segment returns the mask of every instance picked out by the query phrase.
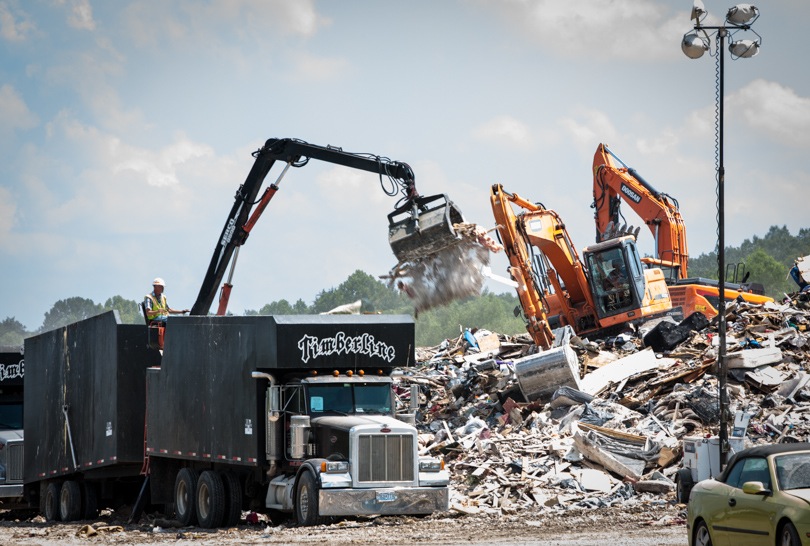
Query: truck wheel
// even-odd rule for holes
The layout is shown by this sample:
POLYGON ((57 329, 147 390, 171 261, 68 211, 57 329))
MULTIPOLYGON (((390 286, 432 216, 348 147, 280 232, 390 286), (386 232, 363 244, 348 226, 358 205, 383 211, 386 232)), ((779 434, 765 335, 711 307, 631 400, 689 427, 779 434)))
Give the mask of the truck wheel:
POLYGON ((44 498, 43 507, 43 514, 47 521, 59 521, 60 517, 59 510, 60 498, 61 484, 52 481, 47 487, 44 498))
POLYGON ((95 484, 86 481, 82 483, 83 503, 83 519, 89 520, 97 518, 99 514, 98 499, 97 490, 95 484))
POLYGON ((242 509, 242 488, 238 477, 233 472, 225 471, 221 475, 225 490, 225 516, 222 524, 227 527, 231 527, 237 525, 241 519, 242 509))
POLYGON ((78 482, 71 480, 67 480, 62 484, 59 500, 59 512, 62 521, 68 522, 77 520, 81 518, 82 513, 81 492, 81 488, 78 482))
POLYGON ((219 474, 211 470, 206 470, 200 476, 197 486, 196 504, 199 523, 202 528, 216 528, 222 525, 225 514, 225 492, 223 482, 219 474))
POLYGON ((311 471, 304 471, 300 477, 296 486, 295 507, 295 513, 296 519, 299 525, 304 526, 318 525, 324 523, 326 519, 319 515, 318 506, 318 492, 314 476, 311 471))
POLYGON ((198 474, 196 470, 189 468, 183 468, 178 473, 175 481, 174 492, 174 502, 176 519, 184 526, 192 525, 196 523, 196 515, 195 502, 198 478, 198 474))

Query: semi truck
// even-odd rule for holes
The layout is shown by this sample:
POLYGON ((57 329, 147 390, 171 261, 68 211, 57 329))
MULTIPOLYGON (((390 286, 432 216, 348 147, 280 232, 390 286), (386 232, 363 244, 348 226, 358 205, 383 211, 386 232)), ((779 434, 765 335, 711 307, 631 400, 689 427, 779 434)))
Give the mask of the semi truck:
POLYGON ((0 508, 9 509, 24 507, 23 484, 23 453, 24 449, 23 416, 23 391, 25 370, 23 346, 0 346, 0 508))
POLYGON ((173 516, 183 524, 212 528, 236 524, 245 509, 292 515, 300 525, 320 524, 331 517, 379 514, 426 514, 447 509, 449 474, 440 458, 420 456, 413 412, 417 393, 396 378, 414 364, 414 323, 412 317, 396 315, 195 316, 173 316, 168 319, 163 354, 147 345, 147 327, 121 323, 117 311, 110 311, 25 340, 28 379, 25 383, 25 485, 29 502, 38 503, 47 521, 94 518, 100 506, 133 503, 135 513, 146 504, 173 516))

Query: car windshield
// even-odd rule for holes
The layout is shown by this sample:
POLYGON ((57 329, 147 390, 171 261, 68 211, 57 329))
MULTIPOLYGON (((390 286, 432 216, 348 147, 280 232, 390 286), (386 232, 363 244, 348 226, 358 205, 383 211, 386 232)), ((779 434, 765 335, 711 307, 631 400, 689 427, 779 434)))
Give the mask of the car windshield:
POLYGON ((801 453, 793 453, 775 457, 774 462, 778 482, 780 490, 789 490, 810 488, 810 452, 803 452, 801 453))
POLYGON ((308 389, 309 393, 310 410, 313 414, 329 412, 344 414, 361 413, 388 414, 391 410, 391 396, 390 385, 386 383, 363 384, 359 383, 336 383, 330 384, 310 385, 308 389))

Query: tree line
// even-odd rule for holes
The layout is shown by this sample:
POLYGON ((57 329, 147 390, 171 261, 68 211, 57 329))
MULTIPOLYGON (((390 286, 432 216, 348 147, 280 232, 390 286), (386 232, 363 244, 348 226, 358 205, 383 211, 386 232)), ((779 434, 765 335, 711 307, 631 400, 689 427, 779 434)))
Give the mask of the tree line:
MULTIPOLYGON (((726 280, 730 282, 739 281, 748 273, 748 282, 762 283, 768 295, 779 301, 786 293, 796 292, 797 288, 787 274, 797 257, 810 254, 810 228, 800 229, 797 235, 791 235, 786 227, 772 226, 765 236, 747 239, 738 247, 728 247, 725 252, 726 280)), ((486 290, 479 296, 453 302, 446 306, 421 312, 416 322, 416 342, 418 346, 435 346, 445 339, 457 338, 463 328, 478 328, 509 335, 526 332, 519 311, 519 301, 514 293, 495 294, 486 290)), ((345 304, 361 300, 361 313, 402 314, 413 314, 413 309, 407 297, 365 272, 357 270, 338 286, 320 291, 310 305, 300 299, 292 303, 284 299, 269 303, 256 310, 246 310, 245 315, 298 314, 319 314, 345 304)), ((73 297, 57 301, 45 315, 42 326, 34 331, 29 331, 13 317, 7 317, 0 324, 0 345, 20 346, 25 338, 111 310, 117 309, 123 323, 142 324, 144 319, 138 302, 115 295, 99 305, 87 298, 73 297)), ((717 250, 689 259, 690 276, 718 279, 717 250)))

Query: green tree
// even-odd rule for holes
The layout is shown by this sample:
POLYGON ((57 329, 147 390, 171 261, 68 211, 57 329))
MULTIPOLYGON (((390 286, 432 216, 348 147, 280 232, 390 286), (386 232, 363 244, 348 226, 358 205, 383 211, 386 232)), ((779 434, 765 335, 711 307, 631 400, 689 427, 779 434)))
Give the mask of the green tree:
POLYGON ((765 293, 777 300, 781 298, 785 292, 791 292, 796 290, 786 278, 786 267, 770 255, 760 248, 756 248, 753 252, 746 257, 745 262, 747 272, 750 273, 749 279, 753 282, 761 283, 765 289, 765 293))
POLYGON ((285 298, 265 305, 255 314, 264 315, 290 315, 307 314, 308 309, 305 303, 300 299, 292 306, 285 298))
POLYGON ((125 300, 122 296, 118 295, 108 299, 103 306, 103 310, 118 310, 122 322, 126 324, 143 324, 145 320, 142 312, 137 302, 133 300, 125 300))
POLYGON ((31 334, 26 331, 25 326, 13 317, 8 317, 1 322, 0 323, 0 345, 5 346, 19 346, 23 344, 23 340, 31 334))
POLYGON ((50 311, 46 312, 43 324, 40 330, 43 332, 55 329, 71 323, 97 315, 104 311, 103 306, 95 303, 89 299, 78 297, 73 297, 66 299, 57 301, 50 311))
POLYGON ((342 305, 362 300, 362 312, 378 312, 389 311, 403 306, 405 302, 403 297, 383 283, 372 276, 360 270, 357 270, 336 288, 322 291, 317 295, 312 306, 312 313, 318 313, 325 312, 342 305))

